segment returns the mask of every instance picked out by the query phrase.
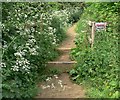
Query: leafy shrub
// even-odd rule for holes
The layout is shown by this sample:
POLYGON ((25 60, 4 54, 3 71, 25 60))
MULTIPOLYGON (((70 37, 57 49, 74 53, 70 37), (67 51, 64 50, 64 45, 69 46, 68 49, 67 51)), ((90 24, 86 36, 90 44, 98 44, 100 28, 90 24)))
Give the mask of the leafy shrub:
POLYGON ((81 20, 78 22, 77 27, 76 29, 79 34, 79 35, 76 39, 76 43, 77 47, 71 52, 73 56, 74 59, 77 60, 77 64, 75 68, 69 72, 73 78, 72 79, 78 83, 84 82, 89 84, 91 87, 89 90, 88 95, 89 97, 98 98, 118 98, 119 96, 119 90, 118 92, 119 86, 118 76, 119 70, 119 60, 118 41, 118 34, 116 26, 117 26, 118 20, 118 5, 120 5, 119 3, 94 3, 90 4, 81 17, 81 20), (95 38, 94 47, 92 48, 91 49, 88 41, 87 36, 90 31, 89 27, 87 23, 89 20, 99 22, 103 21, 108 23, 107 30, 106 32, 103 31, 95 33, 95 38))
POLYGON ((51 59, 55 56, 57 55, 54 49, 55 49, 55 43, 53 46, 53 34, 47 34, 54 31, 53 30, 41 31, 39 23, 35 23, 34 19, 35 20, 39 20, 39 15, 34 13, 36 9, 33 7, 36 5, 29 5, 29 3, 25 4, 21 3, 13 4, 15 3, 6 3, 4 4, 3 5, 3 31, 3 46, 2 67, 3 71, 2 72, 2 76, 3 97, 17 98, 24 97, 26 98, 31 97, 36 94, 34 92, 36 88, 36 84, 35 83, 37 78, 37 74, 43 70, 45 62, 51 59), (29 12, 28 14, 26 10, 23 10, 27 7, 28 7, 29 12), (7 7, 10 6, 9 8, 7 7))
POLYGON ((78 10, 70 16, 69 21, 75 23, 75 22, 79 21, 80 17, 81 13, 82 15, 83 9, 84 8, 81 8, 78 10))
POLYGON ((30 98, 35 96, 37 91, 37 87, 36 86, 39 75, 42 75, 46 66, 47 61, 54 59, 58 54, 57 53, 55 49, 58 44, 65 38, 65 29, 68 25, 68 17, 72 14, 67 12, 69 11, 67 10, 60 9, 61 5, 59 5, 59 3, 11 3, 3 3, 2 6, 2 43, 3 47, 2 60, 1 66, 2 64, 2 89, 3 93, 2 94, 3 98, 30 98))

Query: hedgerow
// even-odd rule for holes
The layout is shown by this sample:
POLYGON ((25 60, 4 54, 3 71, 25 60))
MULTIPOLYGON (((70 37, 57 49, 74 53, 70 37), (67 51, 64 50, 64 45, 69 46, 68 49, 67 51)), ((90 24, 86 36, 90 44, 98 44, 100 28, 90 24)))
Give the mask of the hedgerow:
POLYGON ((2 51, 3 51, 2 56, 2 64, 1 62, 2 68, 2 97, 5 98, 30 98, 35 96, 37 92, 37 87, 36 87, 38 76, 39 78, 41 74, 44 74, 43 71, 45 69, 47 61, 51 60, 57 56, 58 54, 55 49, 58 45, 65 37, 65 28, 70 25, 73 21, 69 21, 69 19, 73 13, 79 11, 80 7, 74 10, 71 6, 71 8, 63 8, 61 7, 66 5, 65 4, 59 3, 42 3, 44 2, 38 3, 21 3, 15 2, 17 3, 2 3, 2 46, 3 44, 2 51))
POLYGON ((79 84, 87 84, 88 88, 89 86, 87 93, 88 97, 95 98, 119 98, 119 83, 120 83, 118 74, 119 72, 119 59, 118 40, 119 35, 118 32, 118 18, 119 16, 118 11, 120 4, 115 2, 113 3, 89 3, 87 4, 88 6, 84 11, 77 25, 76 31, 78 32, 78 37, 77 37, 75 42, 77 47, 73 49, 71 53, 73 57, 77 62, 77 64, 74 69, 71 70, 70 73, 72 77, 72 79, 78 83, 79 84), (92 49, 90 46, 87 36, 91 31, 90 32, 90 28, 88 24, 88 21, 102 22, 106 22, 108 23, 107 27, 107 31, 96 31, 95 33, 95 37, 94 46, 92 49))

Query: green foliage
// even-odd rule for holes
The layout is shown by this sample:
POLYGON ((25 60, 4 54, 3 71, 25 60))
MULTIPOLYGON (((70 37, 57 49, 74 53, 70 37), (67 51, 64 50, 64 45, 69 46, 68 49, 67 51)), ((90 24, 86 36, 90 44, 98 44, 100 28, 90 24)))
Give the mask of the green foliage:
POLYGON ((75 22, 74 23, 78 21, 79 21, 80 17, 80 16, 83 12, 83 8, 81 9, 75 13, 72 14, 69 21, 71 22, 75 22))
MULTIPOLYGON (((70 9, 66 8, 65 4, 59 3, 42 3, 44 2, 38 3, 21 3, 15 2, 17 3, 2 3, 2 44, 3 46, 2 51, 3 49, 2 58, 2 92, 3 98, 30 98, 35 96, 37 91, 37 89, 36 85, 39 78, 43 79, 45 78, 45 74, 44 69, 45 71, 47 61, 54 59, 58 54, 56 50, 55 49, 58 45, 65 37, 65 28, 69 25, 68 21, 73 12, 69 12, 72 7, 70 9), (64 6, 64 8, 61 7, 64 6)), ((53 72, 57 74, 57 71, 53 72)))
POLYGON ((57 41, 55 42, 59 43, 66 37, 65 30, 62 26, 61 28, 61 20, 58 20, 61 18, 57 17, 53 17, 52 21, 51 22, 51 26, 56 29, 56 32, 53 34, 58 38, 56 39, 57 41))
POLYGON ((91 3, 86 9, 82 16, 81 15, 81 20, 78 22, 76 30, 79 34, 79 35, 76 39, 76 43, 77 47, 70 53, 72 54, 74 59, 77 60, 77 64, 75 68, 69 72, 72 77, 72 79, 78 83, 84 82, 90 85, 91 88, 89 89, 87 95, 92 98, 119 98, 119 93, 118 89, 120 88, 119 85, 119 75, 118 77, 119 69, 119 58, 118 43, 118 39, 119 35, 117 30, 118 16, 119 18, 118 11, 118 5, 120 5, 120 3, 91 3), (108 23, 107 30, 106 32, 102 31, 98 32, 97 30, 95 33, 95 38, 94 47, 92 48, 91 49, 87 37, 88 34, 89 36, 90 30, 88 23, 87 25, 88 21, 103 22, 101 21, 106 22, 108 23))

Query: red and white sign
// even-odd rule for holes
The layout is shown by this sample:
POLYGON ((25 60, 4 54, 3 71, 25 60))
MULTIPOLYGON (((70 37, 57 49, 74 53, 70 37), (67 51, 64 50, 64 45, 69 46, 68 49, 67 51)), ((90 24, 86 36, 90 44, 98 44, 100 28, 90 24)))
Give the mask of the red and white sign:
POLYGON ((106 30, 106 27, 107 23, 105 22, 100 22, 98 23, 99 22, 95 23, 95 26, 96 30, 106 30))

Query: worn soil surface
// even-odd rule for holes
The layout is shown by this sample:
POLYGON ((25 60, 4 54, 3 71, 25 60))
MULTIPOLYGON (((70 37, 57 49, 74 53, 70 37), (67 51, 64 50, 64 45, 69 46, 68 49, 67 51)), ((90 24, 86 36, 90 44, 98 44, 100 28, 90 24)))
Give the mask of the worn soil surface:
POLYGON ((56 77, 56 75, 51 78, 52 77, 47 78, 50 80, 45 80, 47 81, 42 83, 38 86, 41 88, 42 88, 41 94, 38 95, 37 98, 84 98, 85 96, 84 91, 82 87, 78 85, 73 83, 69 78, 69 75, 66 73, 62 73, 61 75, 56 77))
MULTIPOLYGON (((83 88, 82 86, 81 88, 81 86, 74 83, 70 80, 69 75, 68 73, 63 73, 60 75, 54 75, 53 77, 49 77, 46 79, 47 80, 43 82, 38 85, 38 86, 41 90, 41 94, 40 92, 36 97, 37 98, 84 98, 85 96, 85 92, 83 88)), ((76 25, 71 26, 73 27, 68 28, 68 30, 66 34, 67 34, 67 38, 63 41, 59 47, 60 48, 74 48, 75 46, 74 42, 76 34, 74 30, 76 25)), ((70 50, 68 51, 64 51, 63 49, 63 53, 56 59, 54 60, 57 61, 67 61, 67 62, 71 61, 69 57, 69 54, 70 50)), ((66 67, 68 67, 67 65, 66 67)))
POLYGON ((75 23, 72 27, 68 28, 67 33, 66 32, 67 37, 61 44, 59 48, 74 48, 75 46, 74 39, 75 41, 76 34, 75 29, 76 25, 75 23))
POLYGON ((76 25, 75 23, 72 27, 68 28, 67 33, 66 31, 67 38, 62 42, 58 48, 61 49, 65 50, 63 51, 65 52, 62 52, 60 56, 56 59, 53 61, 71 61, 71 59, 69 58, 70 49, 77 47, 76 46, 74 42, 75 40, 76 34, 75 29, 76 25), (68 48, 69 50, 67 50, 68 48))

